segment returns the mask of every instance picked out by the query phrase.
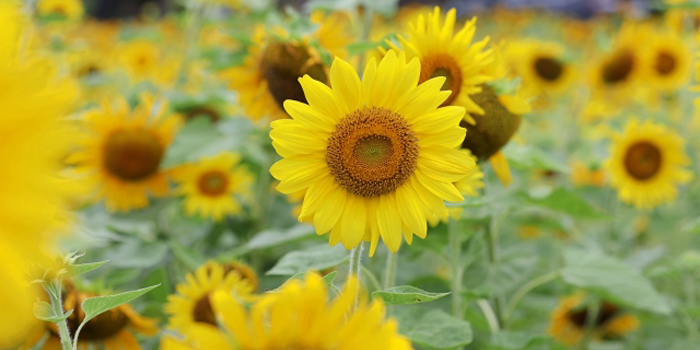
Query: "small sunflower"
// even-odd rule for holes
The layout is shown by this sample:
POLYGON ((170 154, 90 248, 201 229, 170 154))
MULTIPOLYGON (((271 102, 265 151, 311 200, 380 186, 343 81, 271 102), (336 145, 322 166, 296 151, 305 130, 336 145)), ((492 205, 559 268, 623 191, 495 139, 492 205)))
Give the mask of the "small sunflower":
POLYGON ((287 283, 276 292, 266 294, 248 309, 239 299, 223 291, 217 291, 213 298, 213 306, 222 330, 200 327, 194 328, 193 336, 184 342, 167 337, 163 344, 161 350, 196 350, 215 349, 226 350, 245 349, 268 350, 293 349, 384 350, 412 350, 410 342, 398 333, 398 325, 394 319, 385 320, 385 306, 379 301, 368 302, 363 293, 356 305, 355 292, 360 287, 356 278, 349 279, 340 295, 329 302, 329 292, 325 282, 317 273, 308 273, 303 282, 295 279, 287 283))
POLYGON ((37 4, 37 13, 41 16, 59 16, 65 19, 75 20, 79 19, 83 16, 84 10, 83 4, 81 0, 40 0, 37 4))
POLYGON ((619 198, 624 202, 632 204, 638 208, 651 208, 662 203, 674 201, 678 194, 677 185, 688 182, 691 178, 691 173, 683 168, 691 162, 684 152, 684 143, 683 139, 663 125, 646 122, 641 123, 634 119, 627 123, 623 133, 614 137, 613 144, 606 165, 611 176, 611 182, 613 187, 617 188, 619 198))
POLYGON ((593 66, 593 70, 590 74, 595 97, 601 96, 608 100, 618 100, 625 101, 630 100, 630 92, 640 88, 636 83, 643 80, 648 58, 644 50, 640 49, 639 43, 647 40, 643 38, 650 34, 647 30, 634 26, 624 26, 618 34, 611 51, 601 56, 593 66))
POLYGON ((574 161, 571 165, 571 171, 570 178, 573 185, 578 187, 583 186, 588 186, 601 187, 605 185, 607 180, 607 175, 602 167, 598 166, 591 166, 581 161, 574 161))
POLYGON ((225 215, 236 214, 242 210, 234 195, 249 195, 249 189, 253 181, 250 173, 238 164, 240 159, 237 154, 223 153, 216 156, 203 159, 196 164, 183 166, 172 175, 179 184, 176 194, 185 196, 184 206, 187 214, 192 215, 196 214, 219 221, 223 219, 225 215))
POLYGON ((484 74, 486 66, 492 61, 491 50, 484 50, 489 38, 471 44, 476 30, 476 18, 464 24, 463 28, 455 33, 456 9, 448 10, 443 23, 439 7, 435 7, 433 13, 425 17, 421 14, 415 22, 411 23, 407 38, 399 35, 399 41, 408 58, 418 57, 422 65, 419 80, 420 84, 437 76, 446 77, 442 89, 451 93, 441 106, 451 105, 465 107, 468 113, 483 114, 483 109, 469 97, 481 91, 480 86, 492 78, 484 74))
POLYGON ((242 66, 230 68, 221 73, 222 78, 229 82, 229 86, 238 92, 238 98, 248 117, 258 120, 268 117, 274 119, 288 118, 283 108, 284 101, 289 99, 303 102, 307 101, 298 79, 304 75, 308 75, 326 84, 328 80, 327 69, 323 64, 319 53, 304 40, 284 40, 269 36, 261 29, 257 29, 254 35, 254 44, 249 49, 249 53, 242 66))
POLYGON ((252 300, 252 294, 257 285, 257 276, 242 265, 222 264, 214 262, 208 262, 199 268, 192 274, 186 275, 187 282, 176 286, 177 294, 169 297, 165 310, 170 316, 169 327, 189 337, 198 324, 207 327, 216 327, 217 323, 212 307, 212 296, 214 291, 221 290, 231 293, 246 300, 252 300))
MULTIPOLYGON (((123 304, 104 313, 88 321, 82 329, 78 341, 78 349, 98 348, 108 350, 142 350, 134 334, 140 334, 153 337, 159 330, 157 320, 143 317, 128 304, 123 304)), ((72 314, 66 319, 70 334, 74 334, 85 318, 85 314, 80 306, 85 299, 99 295, 72 290, 65 294, 64 306, 66 310, 74 310, 72 314)), ((58 329, 55 323, 45 322, 45 329, 40 332, 37 344, 49 333, 40 350, 58 350, 62 348, 58 329)))
POLYGON ((315 10, 311 15, 311 22, 318 25, 318 29, 314 34, 318 39, 319 44, 334 57, 339 57, 346 60, 348 54, 347 46, 357 40, 352 27, 352 22, 350 16, 347 12, 336 11, 326 14, 319 10, 315 10))
POLYGON ((166 56, 163 50, 156 42, 146 39, 135 39, 122 45, 118 59, 122 67, 127 73, 130 79, 134 82, 139 82, 147 80, 162 85, 172 83, 176 77, 178 68, 180 67, 179 61, 171 57, 166 56))
MULTIPOLYGON (((583 294, 577 294, 563 299, 558 306, 552 313, 550 326, 548 331, 555 339, 569 346, 574 346, 580 342, 584 337, 586 326, 589 321, 588 308, 581 306, 586 296, 583 294)), ((593 335, 595 339, 616 339, 637 329, 639 325, 639 320, 633 315, 624 312, 620 307, 608 302, 602 302, 598 316, 595 320, 594 325, 593 335)))
POLYGON ((389 50, 379 64, 372 58, 364 71, 362 82, 348 62, 336 58, 329 73, 332 88, 307 76, 299 79, 310 104, 287 100, 284 107, 293 119, 273 121, 270 135, 276 151, 284 158, 271 167, 270 173, 281 182, 276 189, 288 195, 306 189, 300 218, 312 217, 318 235, 330 232, 330 245, 340 242, 348 249, 355 247, 363 240, 371 242, 370 254, 374 253, 380 236, 390 250, 395 253, 400 247, 402 234, 410 245, 414 234, 424 238, 427 232, 426 218, 435 215, 446 216, 444 200, 461 201, 463 197, 453 184, 469 174, 476 164, 469 156, 455 149, 464 140, 465 130, 457 124, 463 118, 464 108, 453 106, 437 108, 451 93, 439 90, 446 78, 440 77, 419 85, 420 64, 417 58, 407 63, 405 54, 389 50))
POLYGON ((514 73, 522 78, 523 88, 528 91, 528 94, 559 94, 566 93, 572 86, 576 78, 575 73, 575 69, 565 58, 565 50, 563 46, 552 42, 543 42, 531 40, 519 42, 514 42, 508 45, 508 59, 511 65, 514 69, 514 73))
POLYGON ((165 171, 161 170, 161 163, 168 146, 172 141, 181 123, 180 119, 175 116, 167 114, 167 104, 163 102, 156 103, 150 96, 144 96, 142 103, 131 112, 126 100, 119 98, 111 105, 107 102, 103 103, 102 107, 88 112, 85 117, 86 134, 80 143, 81 148, 72 155, 71 160, 76 164, 78 172, 86 174, 89 181, 99 189, 97 196, 105 198, 108 209, 122 211, 148 206, 148 192, 155 196, 165 196, 168 192, 168 184, 165 171))
POLYGON ((650 55, 649 62, 649 74, 650 80, 649 84, 656 90, 665 93, 673 92, 687 83, 690 74, 692 57, 690 51, 684 41, 678 36, 671 33, 658 33, 653 36, 651 41, 646 44, 650 55))

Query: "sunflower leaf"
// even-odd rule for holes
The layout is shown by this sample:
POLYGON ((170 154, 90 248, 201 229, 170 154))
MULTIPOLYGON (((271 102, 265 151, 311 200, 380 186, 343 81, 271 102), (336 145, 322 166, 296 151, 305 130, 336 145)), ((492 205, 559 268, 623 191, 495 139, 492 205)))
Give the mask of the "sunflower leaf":
POLYGON ((95 270, 99 268, 103 265, 108 262, 108 260, 104 260, 104 261, 88 263, 74 264, 71 267, 70 271, 73 276, 77 276, 95 270))
POLYGON ((415 306, 407 306, 396 309, 392 314, 399 320, 399 332, 407 337, 416 345, 430 349, 450 349, 466 345, 472 342, 473 336, 471 325, 468 321, 458 319, 448 314, 441 310, 427 310, 417 305, 415 306))
POLYGON ((321 270, 335 266, 345 262, 350 258, 347 250, 341 246, 329 247, 325 244, 320 246, 315 246, 303 251, 292 251, 283 256, 273 268, 265 273, 268 275, 292 275, 309 271, 314 271, 321 270))
POLYGON ((131 301, 145 294, 161 285, 159 284, 137 290, 136 290, 114 295, 102 296, 94 297, 84 300, 81 306, 85 313, 85 317, 82 324, 86 324, 90 320, 109 310, 131 301))
POLYGON ((388 305, 396 305, 415 304, 428 302, 436 300, 450 294, 451 293, 431 293, 409 285, 402 286, 396 286, 383 291, 377 291, 372 293, 372 298, 379 298, 383 299, 384 303, 388 305))
POLYGON ((41 320, 52 323, 57 323, 65 320, 72 314, 73 310, 68 310, 62 315, 58 315, 49 303, 44 301, 34 303, 33 310, 35 317, 41 320))

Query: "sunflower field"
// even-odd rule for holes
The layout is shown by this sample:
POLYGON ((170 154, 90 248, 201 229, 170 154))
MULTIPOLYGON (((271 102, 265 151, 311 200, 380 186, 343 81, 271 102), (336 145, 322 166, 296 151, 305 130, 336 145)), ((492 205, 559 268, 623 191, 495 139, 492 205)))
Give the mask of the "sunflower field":
POLYGON ((700 60, 700 0, 623 1, 476 1, 321 0, 301 1, 246 0, 0 0, 0 350, 428 350, 700 350, 700 60))

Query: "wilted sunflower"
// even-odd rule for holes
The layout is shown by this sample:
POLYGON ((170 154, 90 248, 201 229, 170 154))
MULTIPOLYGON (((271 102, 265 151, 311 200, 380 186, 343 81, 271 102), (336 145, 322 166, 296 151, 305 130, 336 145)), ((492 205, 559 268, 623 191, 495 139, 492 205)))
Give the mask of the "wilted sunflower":
MULTIPOLYGON (((586 296, 583 294, 577 294, 569 297, 563 298, 557 308, 552 313, 549 329, 549 333, 557 340, 569 346, 573 346, 580 342, 584 337, 586 326, 589 321, 588 308, 581 305, 586 296)), ((594 339, 616 339, 637 329, 639 325, 639 321, 635 316, 625 313, 620 307, 608 302, 602 302, 598 316, 595 320, 594 324, 593 335, 594 339)))
POLYGON ((214 262, 208 262, 197 269, 194 274, 186 275, 187 282, 176 286, 177 294, 169 296, 165 310, 170 316, 169 327, 188 337, 192 335, 197 324, 214 328, 217 323, 212 307, 212 294, 218 289, 235 295, 246 300, 252 300, 252 295, 258 284, 257 277, 251 269, 241 263, 231 264, 222 264, 214 262))
POLYGON ((196 214, 219 221, 223 219, 225 215, 240 213, 241 207, 234 195, 248 195, 250 187, 253 181, 251 174, 238 164, 240 159, 237 154, 223 153, 216 156, 203 159, 195 164, 183 166, 173 173, 173 177, 180 184, 175 193, 185 196, 184 204, 186 213, 191 216, 196 214))
POLYGON ((492 79, 488 75, 484 74, 485 68, 491 61, 491 50, 483 50, 488 42, 488 38, 472 44, 476 28, 476 18, 464 24, 463 28, 455 33, 456 9, 448 11, 443 24, 439 7, 435 7, 433 13, 426 17, 419 15, 417 21, 410 24, 407 38, 399 35, 401 46, 409 59, 416 57, 420 59, 421 67, 419 82, 421 83, 438 76, 446 77, 442 89, 451 91, 448 98, 440 106, 452 105, 465 107, 467 112, 483 114, 483 109, 471 99, 470 95, 481 92, 480 85, 492 79))
POLYGON ((649 74, 650 79, 649 84, 655 90, 665 93, 670 93, 681 87, 687 82, 690 75, 692 57, 690 51, 682 38, 671 33, 655 33, 650 40, 644 45, 648 48, 649 60, 649 74))
POLYGON ((67 19, 73 20, 82 18, 84 11, 82 0, 40 0, 37 4, 37 13, 41 16, 58 16, 67 19))
POLYGON ((0 348, 11 348, 25 338, 37 320, 33 316, 32 307, 37 298, 34 289, 30 288, 27 273, 31 264, 44 263, 47 259, 44 253, 53 241, 51 234, 58 228, 68 194, 76 191, 71 184, 58 178, 61 167, 61 162, 74 136, 67 129, 63 118, 69 112, 76 94, 76 87, 71 81, 57 80, 52 62, 28 55, 28 50, 20 51, 20 36, 33 32, 25 26, 30 23, 22 14, 19 1, 0 1, 0 87, 0 105, 4 106, 0 121, 0 205, 0 255, 3 261, 0 265, 0 309, 3 315, 0 319, 0 348))
POLYGON ((398 333, 398 325, 394 319, 385 320, 385 309, 383 304, 376 299, 370 304, 364 294, 359 298, 356 310, 352 311, 355 304, 355 294, 359 285, 356 278, 350 278, 338 297, 329 302, 329 292, 325 282, 318 274, 308 273, 303 282, 295 279, 287 283, 274 293, 265 294, 260 300, 247 309, 241 300, 221 290, 214 295, 213 304, 221 329, 196 327, 188 342, 167 338, 163 340, 161 350, 199 350, 216 349, 225 350, 244 349, 267 350, 294 349, 381 350, 412 350, 410 342, 398 333))
POLYGON ((613 144, 606 165, 611 176, 611 183, 618 191, 618 197, 624 202, 632 204, 638 208, 651 208, 662 203, 674 201, 678 194, 677 185, 687 182, 691 179, 691 173, 683 168, 691 163, 684 151, 684 142, 682 138, 663 125, 647 122, 640 123, 637 119, 633 119, 627 123, 623 133, 614 137, 613 144))
POLYGON ((76 164, 78 172, 86 174, 89 181, 98 188, 97 196, 105 198, 107 206, 110 210, 127 210, 148 206, 148 192, 157 197, 168 194, 168 184, 165 171, 160 166, 167 148, 174 138, 181 122, 177 116, 167 114, 168 107, 165 101, 155 102, 151 96, 144 96, 141 104, 131 111, 126 100, 122 98, 116 99, 114 103, 104 102, 101 108, 92 110, 85 115, 86 133, 80 143, 81 149, 71 156, 71 161, 76 164))
POLYGON ((263 30, 258 28, 254 36, 254 43, 249 49, 249 54, 242 66, 230 68, 221 73, 222 78, 228 82, 230 87, 238 92, 238 100, 245 110, 247 116, 256 120, 267 117, 274 119, 288 118, 283 108, 284 101, 288 99, 306 102, 306 98, 298 81, 301 76, 308 75, 317 80, 328 83, 327 68, 323 65, 319 53, 305 40, 284 40, 267 35, 263 30))
POLYGON ((409 245, 414 234, 422 238, 427 234, 426 217, 433 215, 444 216, 446 211, 444 200, 459 201, 464 199, 453 183, 462 179, 472 171, 475 164, 469 156, 455 149, 464 140, 465 130, 458 125, 464 113, 462 106, 437 107, 450 96, 450 91, 439 91, 445 77, 433 79, 419 85, 420 64, 417 58, 407 63, 405 54, 390 50, 378 65, 372 58, 365 70, 361 82, 353 67, 337 57, 331 68, 330 77, 332 88, 308 76, 299 79, 310 104, 287 100, 284 107, 293 119, 273 121, 270 135, 276 151, 284 158, 271 167, 270 173, 281 182, 277 189, 287 195, 307 188, 300 218, 312 218, 318 235, 330 232, 330 245, 340 242, 348 249, 355 247, 363 240, 371 241, 370 255, 374 253, 380 236, 390 250, 396 253, 401 243, 402 232, 409 245))
POLYGON ((523 88, 530 94, 559 94, 566 93, 573 84, 576 78, 575 73, 575 68, 566 60, 564 56, 566 52, 563 46, 552 42, 542 42, 531 40, 509 43, 507 55, 510 65, 514 67, 514 73, 522 78, 523 88))
MULTIPOLYGON (((153 337, 159 330, 157 320, 143 317, 128 304, 123 304, 96 317, 87 322, 79 334, 78 349, 98 348, 108 350, 138 350, 142 349, 134 334, 140 334, 153 337)), ((85 314, 80 306, 85 299, 97 296, 96 294, 80 292, 76 290, 71 290, 66 293, 63 307, 67 310, 75 310, 66 320, 70 334, 73 335, 85 318, 85 314)), ((34 341, 38 346, 48 332, 48 336, 40 349, 45 350, 62 350, 61 341, 56 323, 45 322, 45 327, 34 341)))

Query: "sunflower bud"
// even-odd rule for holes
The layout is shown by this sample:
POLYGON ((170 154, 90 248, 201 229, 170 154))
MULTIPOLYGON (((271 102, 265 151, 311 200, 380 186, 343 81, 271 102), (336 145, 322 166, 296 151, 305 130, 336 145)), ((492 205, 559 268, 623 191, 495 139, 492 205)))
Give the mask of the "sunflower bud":
POLYGON ((467 134, 463 142, 462 147, 470 150, 479 159, 488 159, 505 145, 517 130, 521 122, 521 116, 511 113, 501 102, 495 90, 491 87, 487 85, 481 85, 482 90, 480 93, 469 96, 486 112, 482 115, 471 113, 477 125, 471 125, 464 121, 461 122, 461 126, 467 128, 467 134))

